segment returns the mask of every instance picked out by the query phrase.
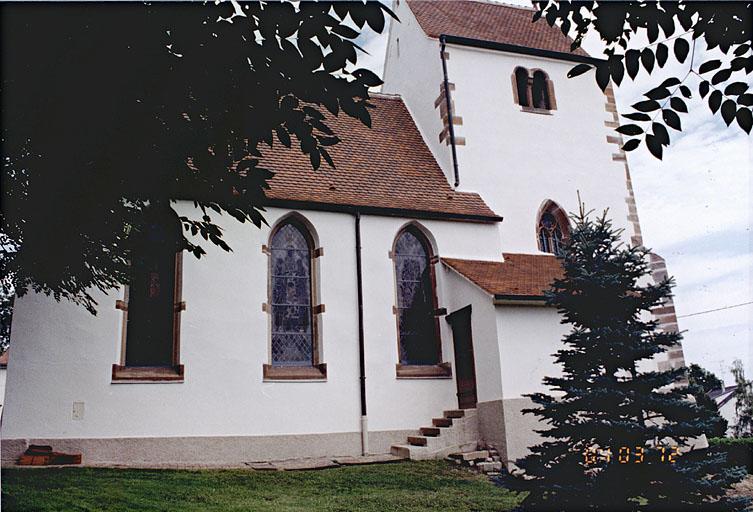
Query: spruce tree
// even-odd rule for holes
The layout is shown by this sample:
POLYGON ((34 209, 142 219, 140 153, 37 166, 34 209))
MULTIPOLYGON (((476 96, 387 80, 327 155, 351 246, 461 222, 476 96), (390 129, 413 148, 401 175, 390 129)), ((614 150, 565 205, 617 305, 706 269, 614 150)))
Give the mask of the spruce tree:
POLYGON ((552 394, 538 393, 528 395, 537 406, 523 411, 541 418, 543 442, 531 448, 530 454, 516 462, 519 469, 499 477, 498 483, 514 490, 529 492, 520 508, 524 510, 607 510, 743 510, 749 500, 726 495, 730 486, 745 476, 744 468, 727 467, 725 453, 711 448, 689 448, 706 445, 703 433, 714 425, 709 410, 694 404, 684 383, 685 367, 658 372, 652 358, 659 356, 682 339, 677 332, 661 332, 649 312, 671 296, 672 280, 650 284, 647 248, 622 245, 620 230, 613 229, 606 212, 594 221, 581 205, 579 214, 572 217, 575 225, 562 259, 564 277, 554 282, 547 299, 561 313, 563 323, 573 327, 563 340, 564 346, 554 355, 563 375, 546 377, 543 382, 552 390, 552 394))

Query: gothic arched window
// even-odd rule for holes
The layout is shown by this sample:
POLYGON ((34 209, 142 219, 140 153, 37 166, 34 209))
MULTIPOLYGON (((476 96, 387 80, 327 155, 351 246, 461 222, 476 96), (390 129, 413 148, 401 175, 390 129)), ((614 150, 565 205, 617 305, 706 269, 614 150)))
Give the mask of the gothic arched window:
POLYGON ((540 212, 537 230, 538 236, 538 243, 540 251, 558 255, 562 255, 565 243, 569 237, 569 224, 566 216, 561 208, 550 200, 540 212))
POLYGON ((533 107, 539 109, 550 110, 550 101, 548 87, 548 78, 544 72, 540 70, 536 70, 533 75, 532 86, 532 101, 533 107))
POLYGON ((398 233, 393 254, 396 278, 397 298, 397 315, 399 342, 399 359, 401 365, 436 365, 440 363, 441 351, 438 322, 435 313, 437 306, 434 271, 430 244, 421 231, 412 225, 398 233))
POLYGON ((312 298, 312 259, 313 243, 307 228, 297 221, 292 219, 277 226, 270 239, 270 277, 271 341, 271 362, 273 366, 312 366, 314 362, 315 331, 313 323, 312 298))

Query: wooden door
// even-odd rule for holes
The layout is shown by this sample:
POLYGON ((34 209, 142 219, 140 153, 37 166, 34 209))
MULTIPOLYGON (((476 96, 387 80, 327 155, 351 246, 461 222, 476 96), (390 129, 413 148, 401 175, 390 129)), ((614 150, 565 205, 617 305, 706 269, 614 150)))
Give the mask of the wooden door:
POLYGON ((460 409, 475 408, 477 403, 476 379, 471 324, 471 304, 447 316, 447 320, 451 326, 453 334, 457 389, 458 403, 460 409))

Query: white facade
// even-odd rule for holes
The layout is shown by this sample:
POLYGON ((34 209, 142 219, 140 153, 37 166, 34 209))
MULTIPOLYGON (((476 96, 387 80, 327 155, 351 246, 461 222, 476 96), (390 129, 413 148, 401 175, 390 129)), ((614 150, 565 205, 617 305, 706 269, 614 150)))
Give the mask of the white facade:
MULTIPOLYGON (((84 463, 228 463, 310 456, 384 453, 446 410, 458 408, 456 371, 448 378, 400 378, 396 373, 398 350, 394 261, 390 256, 397 234, 411 222, 426 234, 436 257, 501 262, 503 251, 540 255, 536 231, 540 206, 551 199, 568 212, 577 210, 577 190, 590 209, 608 209, 616 227, 634 231, 628 219, 624 165, 613 158, 615 147, 607 142, 605 97, 588 75, 572 80, 565 77, 573 62, 448 44, 447 72, 456 116, 463 117, 454 134, 466 142, 456 148, 461 191, 478 192, 504 223, 417 219, 409 215, 363 215, 360 222, 363 290, 363 324, 367 419, 361 418, 355 215, 336 211, 298 209, 323 255, 316 259, 314 278, 316 300, 326 307, 320 317, 319 361, 327 365, 326 380, 265 381, 262 366, 270 362, 270 319, 263 306, 268 300, 268 256, 263 250, 275 225, 293 210, 268 207, 265 216, 270 226, 259 229, 225 217, 221 227, 233 251, 228 253, 210 244, 200 261, 187 253, 183 259, 179 363, 186 368, 181 382, 128 383, 112 381, 112 364, 122 363, 123 312, 115 307, 125 290, 95 295, 99 305, 96 317, 72 304, 32 293, 16 300, 7 399, 2 421, 3 464, 11 464, 28 443, 46 441, 58 449, 84 451, 84 463), (516 66, 545 70, 554 85, 557 108, 548 114, 522 111, 514 102, 511 76, 516 66)), ((542 377, 560 372, 551 359, 566 328, 554 310, 543 306, 496 304, 493 296, 450 267, 436 263, 437 305, 451 313, 471 304, 479 439, 498 445, 509 461, 521 456, 536 438, 534 419, 519 412, 531 403, 524 395, 543 390, 542 377)), ((445 126, 435 102, 443 87, 444 78, 439 41, 424 34, 405 1, 395 6, 402 23, 391 25, 383 91, 401 95, 425 141, 451 185, 454 181, 452 148, 438 137, 445 126)), ((439 319, 442 360, 455 369, 453 334, 447 322, 439 319)), ((193 215, 192 204, 184 201, 174 206, 179 214, 193 215)))

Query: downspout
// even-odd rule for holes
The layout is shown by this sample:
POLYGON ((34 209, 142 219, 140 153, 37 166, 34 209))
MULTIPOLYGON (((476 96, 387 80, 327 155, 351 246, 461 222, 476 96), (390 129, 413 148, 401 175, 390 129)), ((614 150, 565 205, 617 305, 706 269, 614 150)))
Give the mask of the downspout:
POLYGON ((443 33, 440 37, 440 53, 443 71, 443 83, 444 87, 448 119, 449 136, 450 140, 453 163, 454 177, 455 178, 454 187, 457 188, 459 184, 459 171, 457 159, 452 107, 451 95, 448 78, 446 59, 445 58, 446 37, 443 33))
POLYGON ((362 454, 366 456, 369 452, 368 431, 365 372, 364 322, 363 319, 363 293, 360 224, 361 218, 360 212, 357 209, 354 215, 355 219, 355 236, 357 287, 358 319, 359 366, 360 390, 360 409, 361 415, 360 422, 361 434, 362 454))

